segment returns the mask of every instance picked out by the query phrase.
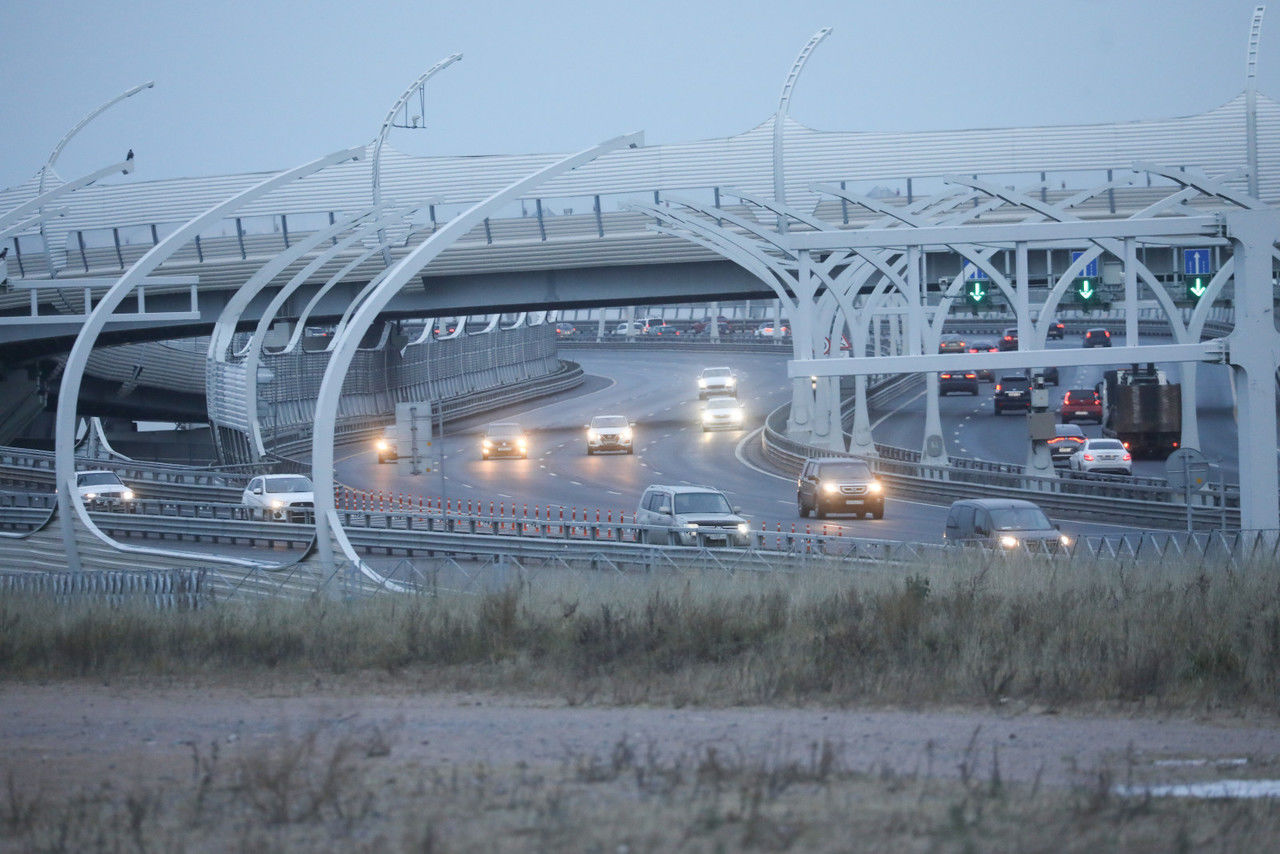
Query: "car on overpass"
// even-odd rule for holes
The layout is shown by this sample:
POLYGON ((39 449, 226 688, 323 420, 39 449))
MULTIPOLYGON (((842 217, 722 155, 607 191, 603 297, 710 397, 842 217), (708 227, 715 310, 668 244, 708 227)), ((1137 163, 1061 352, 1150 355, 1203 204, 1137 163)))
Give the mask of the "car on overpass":
POLYGON ((953 502, 949 508, 943 531, 944 543, 953 546, 977 546, 1006 551, 1021 549, 1056 552, 1070 546, 1071 540, 1050 521, 1039 506, 1029 501, 1017 499, 988 498, 984 499, 964 499, 953 502))
POLYGON ((633 427, 625 415, 597 415, 592 418, 586 429, 586 449, 589 456, 601 451, 622 451, 628 454, 633 454, 633 427))
POLYGON ((998 349, 1001 351, 1013 351, 1019 349, 1019 335, 1017 326, 1005 328, 998 342, 998 349))
POLYGON ((252 518, 305 523, 314 512, 314 489, 310 479, 302 475, 286 474, 259 475, 251 479, 242 494, 241 505, 249 509, 252 518))
POLYGON ((738 380, 736 374, 732 368, 727 366, 715 366, 702 369, 697 380, 699 399, 704 399, 714 396, 737 396, 738 380))
POLYGON ((558 338, 564 338, 575 337, 578 333, 577 328, 572 324, 564 322, 560 322, 555 325, 555 332, 558 338))
POLYGON ((110 470, 91 470, 76 473, 76 489, 81 500, 87 505, 122 509, 129 508, 135 497, 133 490, 123 483, 117 474, 110 470))
MULTIPOLYGON (((968 353, 998 352, 999 349, 995 341, 988 339, 977 339, 968 341, 968 353)), ((979 382, 994 382, 994 372, 990 369, 979 369, 976 371, 979 382)))
POLYGON ((647 487, 641 497, 635 516, 635 522, 640 528, 640 540, 645 543, 666 543, 670 545, 745 546, 750 543, 750 525, 722 491, 709 486, 669 485, 654 484, 647 487))
POLYGON ((868 513, 875 519, 883 519, 885 498, 883 486, 875 476, 867 462, 859 459, 837 457, 809 459, 805 461, 797 481, 797 506, 799 515, 804 518, 812 512, 820 519, 831 513, 853 513, 860 517, 868 513))
POLYGON ((954 392, 970 394, 975 396, 979 395, 979 383, 977 371, 944 371, 938 373, 938 390, 940 395, 946 395, 954 392))
POLYGON ((745 411, 741 404, 735 397, 718 396, 708 399, 700 417, 701 425, 704 432, 712 430, 738 430, 743 427, 745 420, 745 411))
POLYGON ((1056 321, 1049 324, 1046 336, 1047 340, 1064 340, 1065 336, 1065 323, 1056 321))
POLYGON ((1112 347, 1111 336, 1109 330, 1104 327, 1095 327, 1086 330, 1083 337, 1083 347, 1087 348, 1100 347, 1112 347))
POLYGON ((960 353, 968 352, 968 344, 965 338, 961 335, 948 333, 941 336, 939 340, 938 350, 939 354, 960 353))
POLYGON ((1029 368, 1025 370, 1025 375, 1034 383, 1034 379, 1037 374, 1043 378, 1044 384, 1058 386, 1060 374, 1059 369, 1055 366, 1046 366, 1038 368, 1029 368))
POLYGON ((374 443, 378 463, 381 464, 398 459, 396 425, 388 425, 379 435, 374 443))
POLYGON ((528 439, 519 424, 515 422, 493 422, 488 425, 481 441, 481 457, 486 460, 498 457, 512 457, 528 459, 528 439))
POLYGON ((1092 438, 1086 440, 1073 454, 1069 460, 1069 467, 1072 471, 1106 473, 1124 475, 1132 475, 1132 456, 1119 439, 1109 438, 1092 438))
POLYGON ((1024 374, 1006 374, 1001 376, 995 386, 993 401, 995 415, 1000 415, 1006 411, 1013 411, 1026 412, 1030 410, 1031 382, 1024 374))
POLYGON ((781 323, 780 328, 775 328, 774 321, 765 321, 758 325, 753 334, 759 337, 785 337, 790 335, 790 330, 789 326, 781 323))
POLYGON ((1057 424, 1054 429, 1056 434, 1047 440, 1052 463, 1056 466, 1067 466, 1072 455, 1083 445, 1087 438, 1082 429, 1074 424, 1057 424))
POLYGON ((1058 420, 1063 423, 1090 421, 1101 424, 1103 419, 1102 403, 1099 392, 1094 389, 1070 389, 1065 394, 1059 411, 1058 420))

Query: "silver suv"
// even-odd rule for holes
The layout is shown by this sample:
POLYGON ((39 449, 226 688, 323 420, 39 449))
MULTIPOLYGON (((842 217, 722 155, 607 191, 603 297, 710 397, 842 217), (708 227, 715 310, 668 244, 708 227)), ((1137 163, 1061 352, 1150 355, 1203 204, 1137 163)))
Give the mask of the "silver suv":
POLYGON ((739 508, 733 507, 723 492, 710 486, 651 485, 643 492, 635 517, 636 522, 641 528, 640 535, 642 543, 663 542, 672 545, 732 546, 747 546, 750 542, 750 529, 748 521, 739 514, 739 508))

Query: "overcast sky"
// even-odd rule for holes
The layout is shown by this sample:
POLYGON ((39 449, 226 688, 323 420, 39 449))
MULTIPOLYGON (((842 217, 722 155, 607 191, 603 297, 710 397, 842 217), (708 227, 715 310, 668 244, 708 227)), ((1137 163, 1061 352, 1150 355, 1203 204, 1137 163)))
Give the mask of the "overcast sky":
MULTIPOLYGON (((825 25, 835 29, 809 60, 792 100, 792 118, 817 129, 895 131, 1100 122, 1186 115, 1215 108, 1243 90, 1249 25, 1256 3, 1242 0, 855 0, 754 2, 750 0, 541 0, 537 2, 346 0, 207 0, 201 4, 156 0, 8 0, 0 52, 0 188, 19 184, 37 172, 58 140, 88 112, 134 85, 154 79, 156 86, 114 107, 78 134, 56 167, 68 179, 137 151, 138 170, 124 181, 282 169, 373 138, 393 101, 418 75, 451 52, 465 57, 435 77, 429 86, 426 131, 393 131, 391 145, 411 153, 479 154, 575 151, 625 131, 644 130, 649 144, 734 135, 759 124, 774 112, 785 74, 808 37, 825 25)), ((1279 3, 1264 23, 1258 78, 1261 92, 1280 99, 1280 8, 1279 3)))

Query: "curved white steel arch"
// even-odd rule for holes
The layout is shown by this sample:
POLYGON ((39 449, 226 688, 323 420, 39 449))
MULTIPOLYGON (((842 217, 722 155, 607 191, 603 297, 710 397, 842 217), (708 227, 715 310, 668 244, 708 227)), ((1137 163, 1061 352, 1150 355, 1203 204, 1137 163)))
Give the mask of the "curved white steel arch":
POLYGON ((335 568, 335 546, 365 574, 383 584, 385 580, 361 561, 346 537, 336 513, 333 472, 337 406, 342 386, 361 338, 377 316, 408 281, 457 239, 483 220, 488 213, 545 181, 569 171, 604 154, 627 146, 636 147, 643 144, 643 135, 638 133, 618 137, 560 160, 510 184, 451 220, 388 270, 388 274, 354 314, 350 324, 338 338, 324 375, 317 397, 312 454, 317 540, 321 562, 327 569, 335 568))
POLYGON ((68 356, 62 374, 55 425, 55 474, 58 492, 58 504, 69 569, 76 571, 82 569, 75 537, 74 504, 80 500, 75 490, 75 468, 74 451, 77 402, 88 358, 98 337, 110 316, 137 284, 207 225, 286 184, 312 174, 334 164, 363 157, 363 148, 355 148, 338 152, 268 178, 205 211, 162 240, 135 262, 100 299, 84 323, 68 356))
MULTIPOLYGON (((781 207, 786 205, 783 150, 785 122, 788 111, 792 92, 802 70, 812 52, 832 31, 832 27, 824 27, 816 32, 801 50, 788 73, 784 82, 774 119, 773 136, 773 171, 775 200, 781 207)), ((778 214, 778 232, 787 232, 787 222, 783 214, 778 214)))

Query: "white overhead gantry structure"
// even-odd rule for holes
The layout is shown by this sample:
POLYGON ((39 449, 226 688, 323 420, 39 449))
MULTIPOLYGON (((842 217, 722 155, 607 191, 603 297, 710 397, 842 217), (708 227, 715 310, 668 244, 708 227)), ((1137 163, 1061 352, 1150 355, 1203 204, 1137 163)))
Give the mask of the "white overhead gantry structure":
MULTIPOLYGON (((1014 251, 1014 306, 1019 308, 1020 328, 1030 324, 1027 252, 1051 247, 1068 248, 1091 244, 1122 247, 1126 260, 1124 314, 1136 333, 1138 268, 1133 255, 1138 244, 1185 245, 1225 239, 1232 250, 1236 319, 1234 330, 1224 338, 1202 341, 1181 340, 1167 345, 1131 345, 1104 350, 1068 349, 950 355, 920 352, 891 357, 856 356, 844 359, 795 359, 788 366, 789 377, 863 375, 890 372, 934 372, 956 366, 996 369, 1099 365, 1134 362, 1222 362, 1231 366, 1238 400, 1238 436, 1241 479, 1241 528, 1273 531, 1280 526, 1280 485, 1276 456, 1276 371, 1280 364, 1280 333, 1276 330, 1273 305, 1275 244, 1280 238, 1280 209, 1250 208, 1200 215, 1146 217, 1111 220, 1072 221, 795 232, 779 237, 779 242, 800 259, 802 268, 820 264, 833 253, 921 252, 925 247, 982 246, 1014 251)), ((919 325, 927 308, 922 300, 907 305, 919 325)), ((1047 301, 1040 322, 1046 322, 1054 307, 1047 301)))

